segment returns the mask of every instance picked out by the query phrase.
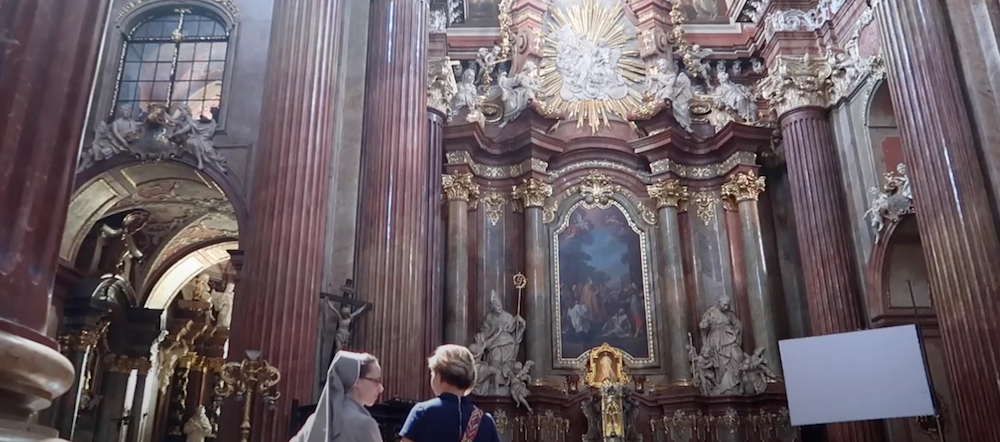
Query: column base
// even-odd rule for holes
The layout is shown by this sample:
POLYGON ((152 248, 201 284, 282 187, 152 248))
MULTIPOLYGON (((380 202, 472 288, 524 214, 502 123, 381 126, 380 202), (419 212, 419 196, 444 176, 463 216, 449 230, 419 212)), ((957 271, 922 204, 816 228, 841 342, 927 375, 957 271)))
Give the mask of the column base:
MULTIPOLYGON (((0 385, 0 414, 8 419, 26 419, 33 413, 49 407, 54 399, 69 390, 74 380, 75 372, 69 360, 56 350, 39 342, 23 337, 4 329, 0 329, 0 369, 0 379, 4 380, 0 385)), ((22 440, 4 438, 6 426, 0 425, 0 440, 22 440)), ((26 440, 45 440, 45 436, 40 439, 23 439, 26 440)))
POLYGON ((48 427, 0 418, 0 441, 9 442, 66 442, 65 440, 58 438, 58 431, 48 427))

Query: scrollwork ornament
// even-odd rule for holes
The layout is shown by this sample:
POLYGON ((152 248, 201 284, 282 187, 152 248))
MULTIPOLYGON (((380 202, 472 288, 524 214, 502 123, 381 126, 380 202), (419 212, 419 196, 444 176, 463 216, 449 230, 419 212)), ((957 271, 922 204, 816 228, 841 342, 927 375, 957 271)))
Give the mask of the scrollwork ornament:
POLYGON ((579 187, 579 191, 584 196, 587 205, 605 208, 609 206, 611 197, 615 192, 619 186, 613 185, 611 178, 604 174, 596 171, 591 171, 579 187))
POLYGON ((712 192, 700 192, 695 195, 694 202, 697 208, 697 216, 707 227, 715 217, 715 208, 719 201, 719 200, 712 192))
POLYGON ((503 213, 503 207, 507 200, 498 192, 491 192, 479 201, 483 203, 487 217, 491 225, 497 225, 503 213))
POLYGON ((449 175, 442 175, 442 187, 447 200, 473 201, 479 198, 479 185, 473 182, 473 175, 470 173, 456 173, 449 175))
POLYGON ((512 197, 519 200, 524 208, 533 207, 543 207, 547 198, 551 197, 552 193, 552 186, 536 178, 524 179, 523 184, 513 187, 512 197))
POLYGON ((669 207, 679 208, 687 202, 689 198, 689 192, 687 186, 682 186, 679 180, 673 179, 659 182, 646 187, 651 198, 655 200, 658 208, 669 207))
POLYGON ((835 87, 833 77, 833 67, 826 58, 820 58, 806 54, 801 56, 781 55, 776 57, 774 65, 769 69, 768 76, 761 80, 757 86, 760 96, 768 101, 775 112, 780 116, 793 109, 810 106, 828 106, 832 99, 835 87))

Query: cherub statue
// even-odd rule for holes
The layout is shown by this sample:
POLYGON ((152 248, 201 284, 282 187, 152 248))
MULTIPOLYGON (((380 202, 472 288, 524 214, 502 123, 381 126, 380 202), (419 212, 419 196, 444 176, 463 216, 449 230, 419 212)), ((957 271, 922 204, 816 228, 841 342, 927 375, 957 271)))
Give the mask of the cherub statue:
POLYGON ((232 282, 227 283, 223 292, 214 292, 212 296, 211 301, 214 310, 218 311, 216 318, 216 325, 220 328, 229 329, 231 324, 235 284, 232 282))
MULTIPOLYGON (((351 306, 343 306, 339 311, 337 320, 338 324, 338 328, 335 336, 336 348, 337 351, 347 349, 349 345, 351 334, 351 330, 350 328, 355 318, 366 310, 367 305, 363 305, 362 307, 352 312, 351 306)), ((335 308, 333 312, 338 312, 335 308)))
POLYGON ((186 436, 186 442, 204 442, 207 436, 211 435, 212 431, 212 426, 210 421, 207 416, 206 410, 203 405, 199 405, 189 420, 184 424, 183 431, 186 436))
POLYGON ((887 212, 889 203, 888 199, 888 195, 882 192, 876 187, 873 186, 869 188, 869 192, 873 197, 873 199, 869 209, 865 212, 865 216, 870 218, 870 224, 876 234, 877 239, 885 226, 884 219, 884 214, 887 212))
POLYGON ((691 46, 690 51, 683 55, 683 59, 685 64, 696 76, 702 78, 706 84, 710 84, 710 72, 711 68, 709 64, 710 63, 704 60, 714 52, 711 48, 702 48, 698 43, 691 46))
POLYGON ((527 387, 531 381, 530 370, 535 363, 529 360, 523 364, 520 362, 515 362, 510 378, 511 380, 510 393, 517 406, 523 405, 530 413, 534 412, 525 398, 530 394, 527 387))
POLYGON ((777 376, 770 370, 765 359, 762 355, 765 349, 762 347, 755 350, 754 354, 745 356, 741 369, 741 383, 745 395, 751 395, 763 393, 766 389, 767 381, 777 379, 777 376))

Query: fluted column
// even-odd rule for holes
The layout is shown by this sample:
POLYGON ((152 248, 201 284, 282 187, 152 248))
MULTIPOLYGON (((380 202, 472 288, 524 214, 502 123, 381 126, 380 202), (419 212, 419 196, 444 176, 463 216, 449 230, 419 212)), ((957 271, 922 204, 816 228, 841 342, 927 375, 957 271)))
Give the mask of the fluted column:
POLYGON ((668 347, 671 371, 669 377, 672 384, 679 385, 688 385, 691 379, 690 366, 687 349, 688 342, 687 338, 689 330, 688 309, 684 279, 683 259, 679 227, 678 212, 682 206, 687 204, 689 197, 688 188, 674 179, 659 182, 647 188, 650 197, 656 201, 658 214, 658 226, 660 261, 662 268, 660 275, 664 292, 663 305, 663 316, 666 320, 667 335, 665 341, 668 347))
POLYGON ((513 188, 512 198, 519 200, 524 213, 526 286, 524 296, 524 312, 526 312, 526 325, 525 336, 527 359, 535 362, 536 378, 541 378, 547 375, 553 360, 551 339, 547 339, 551 334, 549 306, 550 302, 547 289, 548 283, 547 241, 543 216, 543 208, 546 201, 552 194, 552 186, 536 178, 529 178, 513 188))
POLYGON ((469 305, 468 307, 469 287, 468 273, 469 267, 468 244, 468 212, 471 200, 474 205, 479 193, 479 186, 472 181, 473 177, 472 173, 457 173, 442 176, 442 185, 446 197, 448 210, 447 239, 445 314, 445 342, 468 345, 469 305))
MULTIPOLYGON (((976 142, 960 85, 946 9, 943 2, 923 0, 883 0, 877 11, 886 62, 889 89, 902 138, 902 149, 913 188, 916 215, 933 299, 944 346, 944 358, 953 395, 954 412, 950 414, 963 440, 1000 440, 1000 427, 995 424, 1000 409, 1000 278, 996 264, 1000 249, 996 226, 991 216, 987 185, 976 151, 976 142)), ((978 124, 997 124, 993 121, 979 121, 978 124)))
POLYGON ((0 360, 9 361, 0 365, 0 397, 0 439, 25 437, 23 431, 29 427, 41 432, 24 440, 45 439, 55 432, 25 423, 32 413, 50 406, 52 400, 69 389, 74 377, 71 363, 58 352, 55 340, 45 335, 52 290, 57 272, 59 239, 67 216, 69 199, 89 97, 87 92, 94 79, 97 58, 110 0, 83 0, 71 2, 52 0, 13 0, 0 3, 0 82, 0 138, 0 312, 0 360))
POLYGON ((764 177, 758 177, 751 172, 734 175, 722 188, 723 195, 735 199, 740 219, 746 282, 754 340, 758 348, 764 348, 764 357, 769 367, 780 376, 781 372, 776 322, 771 289, 768 282, 768 271, 761 230, 758 206, 758 197, 765 187, 764 177))
MULTIPOLYGON (((838 172, 838 160, 826 106, 830 101, 830 68, 825 59, 792 56, 779 56, 760 88, 763 96, 768 99, 779 117, 792 195, 792 203, 805 286, 812 336, 855 331, 865 327, 860 304, 861 295, 855 281, 846 208, 838 172)), ((874 442, 884 440, 884 429, 878 421, 827 424, 828 440, 840 442, 874 442)))
POLYGON ((356 349, 375 353, 383 362, 384 396, 423 400, 427 382, 423 381, 428 375, 425 365, 417 362, 426 358, 426 330, 430 323, 425 310, 430 299, 428 279, 432 254, 426 237, 432 232, 427 222, 430 212, 440 210, 440 167, 430 170, 426 93, 427 63, 427 23, 428 5, 426 0, 372 0, 370 12, 368 66, 356 253, 356 288, 360 299, 373 303, 373 308, 359 318, 356 349))
MULTIPOLYGON (((323 259, 322 253, 328 188, 328 174, 335 133, 336 109, 333 90, 340 47, 340 32, 336 29, 341 20, 343 0, 284 0, 275 2, 262 106, 259 141, 255 154, 250 228, 245 232, 246 250, 238 299, 234 305, 230 360, 243 360, 246 350, 260 350, 263 358, 281 371, 282 379, 276 388, 282 393, 274 411, 264 412, 259 406, 252 418, 251 440, 256 441, 287 441, 292 403, 313 404, 317 318, 323 259)), ((221 429, 223 440, 235 440, 238 420, 226 419, 221 429)), ((226 415, 238 414, 237 407, 231 407, 226 415)))
MULTIPOLYGON (((438 200, 442 199, 442 181, 434 179, 429 194, 435 197, 428 214, 427 226, 430 229, 426 238, 428 245, 428 298, 425 310, 425 354, 429 355, 435 348, 445 342, 444 323, 446 253, 446 211, 438 200)), ((434 172, 443 171, 445 162, 443 140, 447 112, 429 106, 427 110, 428 139, 429 145, 428 170, 434 172)), ((426 383, 423 396, 428 397, 434 394, 426 383)))

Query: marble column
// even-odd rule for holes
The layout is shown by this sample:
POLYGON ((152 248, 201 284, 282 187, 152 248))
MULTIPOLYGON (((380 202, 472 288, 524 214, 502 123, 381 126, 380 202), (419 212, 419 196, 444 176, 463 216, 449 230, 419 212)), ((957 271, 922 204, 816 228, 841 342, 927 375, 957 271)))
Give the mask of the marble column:
POLYGON ((543 221, 544 204, 552 194, 552 186, 536 178, 524 179, 523 184, 513 187, 512 198, 517 199, 524 213, 525 251, 525 275, 527 280, 523 299, 526 324, 525 336, 527 359, 535 362, 536 373, 532 376, 539 379, 547 375, 553 360, 553 346, 550 338, 551 330, 550 299, 548 293, 548 244, 545 225, 543 221))
MULTIPOLYGON (((861 308, 861 293, 855 282, 846 208, 838 170, 838 160, 826 107, 830 101, 829 64, 822 58, 794 56, 778 56, 760 89, 779 117, 791 188, 793 211, 804 279, 812 336, 855 331, 866 327, 861 308)), ((828 440, 842 442, 874 442, 884 440, 884 429, 879 421, 827 424, 828 440)))
MULTIPOLYGON (((258 407, 252 418, 251 440, 256 441, 288 440, 293 403, 314 404, 314 376, 320 289, 323 270, 323 243, 329 188, 328 176, 335 135, 336 103, 334 91, 340 48, 340 23, 344 0, 284 0, 274 4, 258 144, 255 154, 251 208, 252 226, 244 234, 246 247, 238 298, 235 302, 229 356, 230 361, 243 361, 247 350, 261 350, 261 357, 280 370, 282 379, 276 388, 282 394, 273 411, 264 412, 264 407, 258 407)), ((233 440, 239 430, 230 418, 220 427, 222 440, 233 440)), ((232 406, 226 409, 238 414, 238 407, 232 406)))
POLYGON ((140 431, 144 425, 151 425, 151 421, 148 416, 143 415, 143 407, 145 395, 147 377, 151 364, 148 358, 137 359, 136 367, 136 377, 133 396, 129 414, 129 422, 125 442, 138 442, 140 438, 140 431))
POLYGON ((758 177, 753 173, 740 172, 734 176, 722 187, 723 195, 735 199, 740 221, 740 228, 743 241, 743 260, 745 264, 746 287, 753 333, 757 348, 764 348, 764 356, 768 366, 776 374, 781 375, 776 318, 769 281, 768 268, 764 250, 758 206, 758 197, 765 187, 764 177, 758 177))
POLYGON ((448 210, 447 229, 446 287, 444 316, 445 330, 444 336, 445 342, 465 345, 469 344, 468 334, 469 322, 469 289, 468 214, 470 199, 473 205, 479 194, 479 185, 473 182, 473 175, 469 173, 457 173, 442 176, 442 186, 446 197, 448 210))
POLYGON ((110 0, 83 0, 71 2, 52 0, 5 1, 0 8, 0 76, 0 145, 0 227, 0 290, 0 360, 20 362, 0 364, 0 397, 0 439, 26 437, 20 440, 39 440, 54 436, 54 431, 26 423, 32 413, 50 406, 53 399, 69 389, 74 377, 72 365, 58 350, 53 338, 45 335, 52 290, 57 272, 59 240, 65 222, 88 100, 87 92, 94 79, 96 64, 110 0), (23 434, 29 427, 36 435, 23 434))
MULTIPOLYGON (((948 375, 953 394, 953 412, 949 415, 964 440, 1000 440, 1000 427, 995 424, 1000 409, 1000 299, 997 295, 1000 277, 995 261, 1000 254, 1000 242, 991 212, 986 179, 976 151, 976 140, 961 88, 948 21, 948 11, 940 0, 883 0, 877 11, 885 55, 889 89, 902 138, 902 148, 913 189, 916 215, 933 299, 943 342, 948 375)), ((996 124, 990 120, 979 124, 996 124)))
POLYGON ((383 362, 384 396, 417 400, 425 398, 427 372, 425 364, 416 363, 426 358, 426 330, 430 324, 425 309, 429 301, 428 282, 432 254, 426 239, 432 229, 427 224, 430 212, 440 210, 440 167, 430 171, 426 92, 427 64, 427 23, 428 5, 426 0, 372 0, 370 12, 368 63, 356 253, 355 282, 359 299, 373 303, 372 309, 360 317, 356 333, 355 348, 378 355, 383 362))
POLYGON ((101 333, 90 329, 68 331, 59 336, 59 344, 77 374, 74 378, 71 387, 68 392, 57 400, 58 421, 57 426, 60 436, 68 440, 73 440, 79 413, 80 404, 85 385, 94 348, 101 339, 101 333))
POLYGON ((119 441, 121 432, 127 392, 129 378, 137 363, 138 359, 112 354, 108 354, 103 361, 104 372, 101 383, 101 393, 102 399, 98 407, 93 440, 98 441, 119 441))
POLYGON ((657 202, 658 222, 659 261, 662 268, 660 275, 664 294, 663 303, 664 309, 663 316, 666 320, 666 342, 669 354, 670 369, 669 380, 672 385, 688 386, 691 380, 690 365, 687 351, 689 327, 689 315, 684 278, 683 259, 679 226, 678 212, 682 206, 687 204, 689 197, 688 188, 675 179, 670 179, 648 186, 647 190, 651 198, 657 202))

